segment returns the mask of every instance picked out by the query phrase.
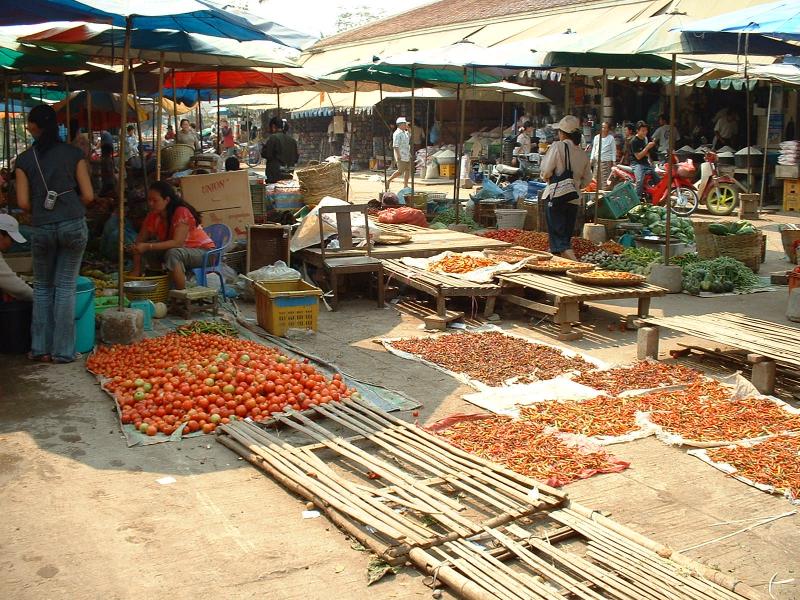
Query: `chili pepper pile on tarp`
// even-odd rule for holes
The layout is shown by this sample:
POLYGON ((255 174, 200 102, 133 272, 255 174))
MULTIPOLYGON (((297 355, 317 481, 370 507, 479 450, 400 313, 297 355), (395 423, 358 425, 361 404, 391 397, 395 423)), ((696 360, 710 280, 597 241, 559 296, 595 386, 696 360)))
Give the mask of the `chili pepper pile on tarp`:
POLYGON ((514 377, 519 377, 520 381, 544 380, 553 378, 573 370, 582 371, 595 367, 580 357, 569 357, 556 348, 533 343, 497 332, 451 334, 435 337, 398 340, 389 342, 395 349, 413 354, 455 373, 463 373, 490 386, 497 386, 514 377))
POLYGON ((640 361, 631 366, 613 368, 608 370, 583 372, 574 378, 577 383, 615 395, 628 390, 641 390, 665 386, 696 382, 704 378, 701 372, 678 364, 665 364, 660 362, 640 361))
POLYGON ((484 418, 457 421, 444 429, 439 429, 436 433, 463 450, 496 462, 517 472, 554 486, 560 486, 601 473, 621 472, 630 464, 620 460, 602 450, 594 451, 581 449, 567 444, 556 436, 543 433, 542 429, 526 422, 516 421, 504 416, 488 416, 484 418))
POLYGON ((575 400, 563 401, 539 402, 520 407, 519 413, 520 419, 545 427, 552 427, 560 431, 594 437, 604 436, 613 437, 624 436, 639 429, 635 417, 637 410, 640 410, 640 403, 634 398, 617 398, 605 396, 598 396, 591 399, 580 401, 575 400))
POLYGON ((677 435, 686 440, 701 442, 720 442, 742 440, 800 430, 800 415, 793 415, 767 398, 743 398, 732 400, 709 400, 691 401, 664 411, 656 410, 649 415, 649 421, 663 428, 666 433, 677 435))
POLYGON ((492 259, 475 257, 464 255, 454 254, 433 262, 428 265, 428 271, 439 271, 447 273, 467 273, 482 268, 496 265, 498 262, 492 259))
POLYGON ((737 446, 712 449, 707 451, 708 457, 715 462, 728 464, 736 468, 735 475, 748 479, 754 483, 771 486, 777 491, 786 494, 793 501, 800 500, 800 436, 779 436, 747 447, 737 446))

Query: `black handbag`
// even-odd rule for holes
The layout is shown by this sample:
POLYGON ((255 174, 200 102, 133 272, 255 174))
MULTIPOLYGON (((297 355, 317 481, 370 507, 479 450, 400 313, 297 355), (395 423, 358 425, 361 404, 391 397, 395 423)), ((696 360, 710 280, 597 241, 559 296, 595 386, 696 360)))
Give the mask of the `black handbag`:
POLYGON ((550 206, 561 206, 579 198, 579 194, 575 186, 571 166, 569 150, 566 143, 563 143, 565 154, 565 170, 559 175, 554 174, 550 179, 544 195, 547 199, 550 206))

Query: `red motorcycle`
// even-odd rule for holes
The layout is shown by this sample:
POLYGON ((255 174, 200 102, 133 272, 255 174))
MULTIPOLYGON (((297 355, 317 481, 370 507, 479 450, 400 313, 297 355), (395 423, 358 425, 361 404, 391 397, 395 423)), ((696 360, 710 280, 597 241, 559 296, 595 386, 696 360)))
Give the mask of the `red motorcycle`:
POLYGON ((719 174, 717 167, 717 155, 711 151, 705 153, 705 161, 701 166, 701 176, 698 186, 700 201, 705 203, 707 209, 711 214, 723 216, 731 214, 737 206, 739 190, 745 191, 745 189, 737 180, 732 177, 719 174))
MULTIPOLYGON (((669 198, 671 209, 674 214, 685 217, 690 215, 697 209, 699 202, 699 197, 694 185, 694 180, 696 169, 692 160, 677 162, 677 157, 673 154, 671 163, 656 166, 655 170, 660 179, 654 183, 653 173, 646 173, 642 187, 644 199, 654 205, 661 205, 666 204, 667 196, 667 185, 666 168, 673 168, 672 183, 669 198)), ((629 181, 636 186, 636 178, 633 168, 625 165, 615 165, 612 169, 608 182, 611 187, 618 182, 629 181)))

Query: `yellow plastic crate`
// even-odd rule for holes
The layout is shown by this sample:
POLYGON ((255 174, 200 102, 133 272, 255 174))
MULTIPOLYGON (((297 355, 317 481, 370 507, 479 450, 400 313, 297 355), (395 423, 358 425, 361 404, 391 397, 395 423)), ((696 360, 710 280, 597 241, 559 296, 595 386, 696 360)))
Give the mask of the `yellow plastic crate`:
POLYGON ((800 196, 800 179, 785 179, 783 186, 784 198, 787 196, 800 196))
POLYGON ((272 282, 264 281, 255 283, 257 320, 260 326, 273 335, 282 336, 291 328, 316 331, 319 311, 319 299, 322 295, 322 291, 318 288, 301 280, 291 282, 283 281, 272 282))

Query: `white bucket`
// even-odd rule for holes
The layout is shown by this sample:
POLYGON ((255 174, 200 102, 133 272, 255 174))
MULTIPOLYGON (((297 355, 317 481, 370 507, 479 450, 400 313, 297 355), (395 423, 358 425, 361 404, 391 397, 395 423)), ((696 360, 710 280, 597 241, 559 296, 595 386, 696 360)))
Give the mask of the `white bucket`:
POLYGON ((523 209, 496 209, 495 213, 498 229, 523 229, 527 213, 527 210, 523 209))

